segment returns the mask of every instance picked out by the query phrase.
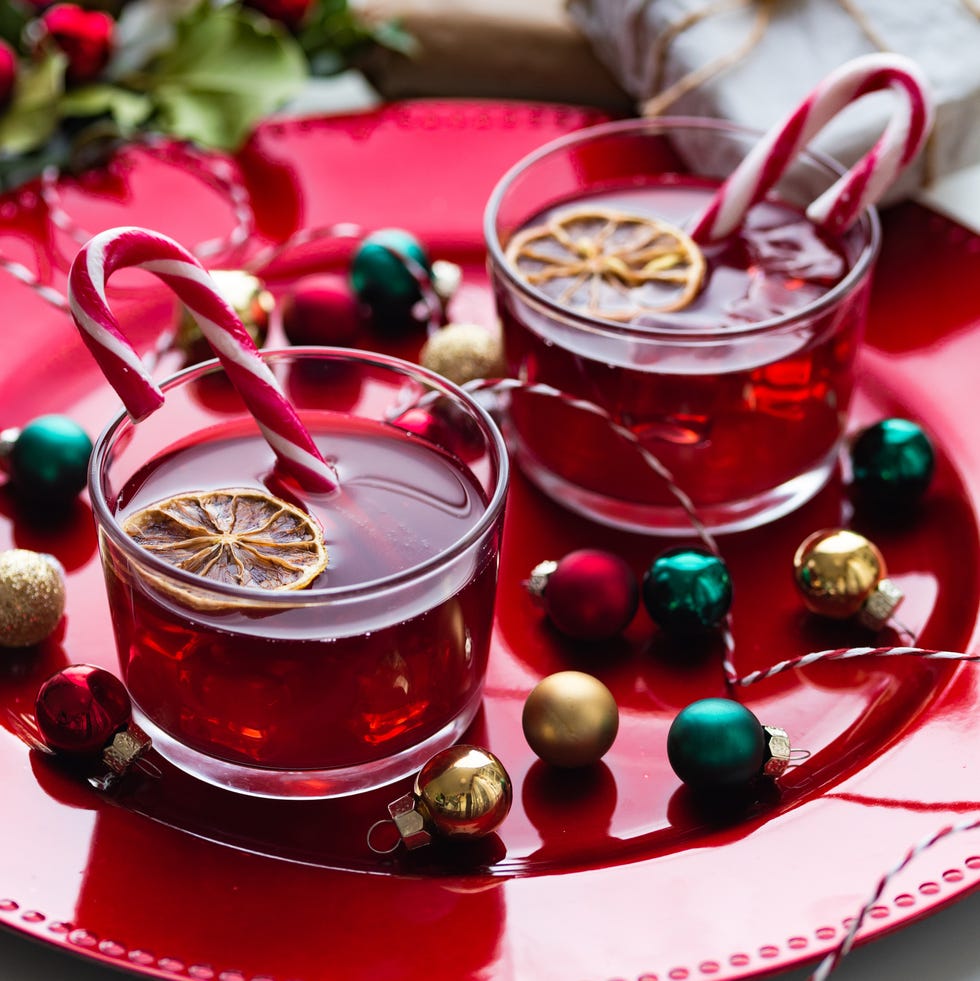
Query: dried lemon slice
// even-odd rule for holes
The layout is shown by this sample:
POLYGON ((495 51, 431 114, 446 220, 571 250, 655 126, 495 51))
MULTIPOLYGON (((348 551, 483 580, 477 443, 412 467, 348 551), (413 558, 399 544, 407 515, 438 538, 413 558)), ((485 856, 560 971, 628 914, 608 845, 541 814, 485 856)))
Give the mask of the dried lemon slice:
POLYGON ((527 282, 563 306, 622 323, 646 313, 677 311, 690 304, 700 291, 707 266, 700 248, 682 229, 652 217, 632 215, 595 207, 581 207, 557 213, 543 223, 521 230, 509 243, 505 255, 515 270, 527 282))
POLYGON ((259 490, 246 487, 182 493, 148 506, 127 516, 121 525, 125 533, 141 546, 175 567, 200 576, 212 582, 250 587, 268 591, 298 590, 310 584, 327 565, 328 559, 321 526, 309 515, 293 505, 259 490))

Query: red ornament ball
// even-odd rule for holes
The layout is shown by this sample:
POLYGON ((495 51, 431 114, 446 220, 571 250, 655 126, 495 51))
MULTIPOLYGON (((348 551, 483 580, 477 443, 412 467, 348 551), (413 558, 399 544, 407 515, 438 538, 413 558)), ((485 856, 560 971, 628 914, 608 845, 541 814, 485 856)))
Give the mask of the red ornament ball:
POLYGON ((62 3, 52 7, 42 14, 40 20, 44 32, 67 57, 68 61, 66 76, 69 83, 76 85, 91 81, 98 77, 106 66, 113 49, 115 23, 110 15, 101 11, 85 10, 76 4, 62 3))
POLYGON ((35 709, 37 723, 44 741, 51 749, 68 754, 83 755, 99 752, 109 743, 115 733, 127 725, 131 717, 131 704, 129 696, 122 682, 110 672, 96 666, 82 664, 70 666, 56 673, 41 686, 37 696, 35 709))
POLYGON ((12 99, 16 83, 17 73, 17 57, 12 47, 0 39, 0 109, 5 108, 12 99))
POLYGON ((360 305, 345 277, 334 274, 323 274, 305 278, 297 283, 294 289, 285 296, 282 302, 282 320, 285 334, 292 345, 350 346, 355 342, 363 321, 360 305))
POLYGON ((550 620, 558 630, 570 637, 585 640, 602 640, 611 638, 623 630, 635 616, 639 601, 639 590, 637 578, 630 567, 621 557, 602 550, 584 549, 567 554, 549 573, 541 597, 550 620))

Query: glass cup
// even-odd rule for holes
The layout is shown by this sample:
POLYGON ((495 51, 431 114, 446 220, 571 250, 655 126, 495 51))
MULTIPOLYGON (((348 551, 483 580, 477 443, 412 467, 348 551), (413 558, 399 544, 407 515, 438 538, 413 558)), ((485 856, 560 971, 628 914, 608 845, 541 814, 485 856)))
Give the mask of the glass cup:
POLYGON ((508 465, 505 442, 484 409, 435 373, 393 358, 353 350, 295 348, 262 353, 326 457, 336 461, 341 489, 325 496, 306 495, 279 474, 256 425, 216 361, 186 369, 163 384, 165 405, 138 425, 120 413, 98 439, 92 459, 90 487, 121 670, 134 703, 134 716, 164 757, 204 781, 235 791, 265 797, 322 798, 361 792, 415 772, 433 752, 458 740, 480 706, 491 634, 508 465), (323 525, 330 564, 311 588, 280 592, 214 582, 176 567, 131 539, 121 526, 127 514, 175 494, 205 489, 264 486, 273 495, 305 506, 323 525))
MULTIPOLYGON (((765 210, 779 208, 801 220, 798 235, 836 257, 842 269, 832 283, 802 302, 789 295, 801 282, 794 270, 780 278, 776 269, 750 270, 754 294, 736 304, 737 318, 717 313, 711 295, 725 308, 725 245, 704 247, 714 293, 679 312, 653 314, 623 323, 570 305, 517 274, 505 251, 516 234, 545 214, 583 203, 639 214, 649 207, 682 228, 707 204, 715 187, 759 140, 760 134, 718 120, 668 118, 607 123, 564 136, 529 155, 502 177, 489 201, 484 220, 489 269, 502 328, 509 375, 531 385, 549 386, 567 397, 519 389, 513 394, 505 430, 513 455, 532 482, 555 500, 590 519, 627 530, 664 535, 691 535, 692 523, 676 492, 687 494, 703 524, 718 533, 760 526, 800 506, 820 489, 834 471, 854 382, 854 361, 866 324, 871 276, 881 237, 876 213, 868 209, 844 236, 824 241, 801 213, 843 170, 835 161, 815 153, 802 153, 773 189, 781 205, 765 204, 756 225, 767 223, 765 210)), ((779 237, 770 234, 765 247, 779 260, 779 237)))

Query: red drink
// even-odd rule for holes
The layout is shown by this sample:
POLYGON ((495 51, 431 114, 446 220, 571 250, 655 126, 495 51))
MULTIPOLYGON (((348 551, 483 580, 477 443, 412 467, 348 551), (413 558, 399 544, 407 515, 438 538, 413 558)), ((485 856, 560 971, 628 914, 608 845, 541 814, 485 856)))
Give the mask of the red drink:
MULTIPOLYGON (((411 770, 435 750, 458 737, 479 706, 492 626, 501 515, 500 471, 471 416, 465 429, 467 463, 440 445, 377 418, 379 407, 404 391, 393 384, 380 400, 378 382, 389 384, 376 368, 360 402, 349 412, 307 410, 303 418, 325 456, 336 464, 341 489, 325 496, 304 496, 303 503, 322 526, 330 563, 306 589, 274 593, 215 585, 172 569, 172 581, 103 534, 106 578, 124 680, 156 746, 175 762, 212 781, 252 793, 328 796, 382 783, 411 770), (374 407, 363 418, 364 400, 374 407)), ((195 404, 195 437, 166 447, 113 486, 105 501, 116 523, 155 502, 190 491, 249 487, 284 497, 288 492, 274 473, 270 450, 249 419, 229 417, 195 404)), ((162 412, 188 410, 172 389, 162 412)), ((445 436, 453 416, 444 416, 433 432, 445 436)))
MULTIPOLYGON (((502 319, 509 374, 531 384, 541 383, 599 407, 632 437, 617 434, 603 418, 549 395, 515 393, 510 419, 516 456, 531 478, 559 501, 607 523, 636 530, 687 534, 692 525, 665 481, 644 458, 643 449, 665 465, 707 525, 723 531, 749 527, 796 507, 823 485, 834 465, 853 385, 853 365, 866 319, 874 229, 864 222, 837 242, 819 233, 796 206, 774 199, 753 207, 741 232, 703 250, 707 267, 702 288, 691 304, 669 312, 652 311, 657 296, 646 283, 628 288, 616 278, 539 277, 532 285, 525 277, 538 260, 515 267, 504 255, 509 240, 559 214, 598 212, 661 219, 683 229, 706 207, 719 182, 690 174, 667 141, 671 121, 638 124, 639 136, 625 124, 596 128, 601 155, 586 135, 569 137, 561 148, 541 153, 502 181, 487 217, 497 309, 502 319), (548 207, 529 210, 536 190, 548 207)), ((562 248, 533 240, 536 255, 562 248)))

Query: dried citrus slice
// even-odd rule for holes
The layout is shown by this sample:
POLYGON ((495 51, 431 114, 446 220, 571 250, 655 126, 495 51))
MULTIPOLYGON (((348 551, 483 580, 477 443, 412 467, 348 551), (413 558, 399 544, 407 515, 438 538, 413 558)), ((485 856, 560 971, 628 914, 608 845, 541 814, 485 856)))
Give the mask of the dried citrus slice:
POLYGON ((326 566, 328 559, 321 528, 314 518, 293 505, 257 489, 235 488, 182 493, 148 506, 125 517, 121 528, 138 544, 175 567, 217 583, 250 587, 268 591, 297 590, 309 585, 326 566))
POLYGON ((677 311, 692 302, 702 287, 706 266, 704 256, 695 242, 679 228, 654 217, 627 214, 596 207, 580 207, 554 214, 541 224, 521 230, 509 243, 505 255, 517 273, 529 284, 562 305, 604 319, 626 322, 648 313, 677 311))

